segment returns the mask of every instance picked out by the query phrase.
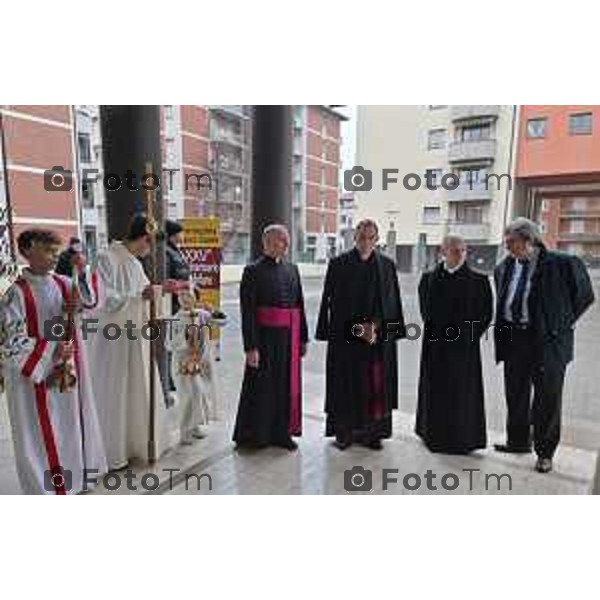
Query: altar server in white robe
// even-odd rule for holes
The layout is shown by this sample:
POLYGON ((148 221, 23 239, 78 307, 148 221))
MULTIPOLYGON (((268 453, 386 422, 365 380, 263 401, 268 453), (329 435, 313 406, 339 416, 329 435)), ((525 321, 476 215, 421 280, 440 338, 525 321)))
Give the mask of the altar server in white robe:
POLYGON ((65 342, 65 325, 52 329, 52 325, 69 312, 75 314, 80 302, 73 297, 70 279, 51 273, 57 259, 61 241, 53 231, 32 228, 21 233, 18 238, 18 249, 29 265, 8 291, 2 302, 2 317, 6 328, 15 337, 28 338, 28 344, 7 342, 11 349, 5 365, 6 393, 14 447, 17 474, 23 492, 27 494, 73 494, 92 487, 91 481, 107 471, 106 458, 93 394, 89 378, 89 364, 78 326, 73 327, 72 343, 65 342), (67 374, 71 376, 71 384, 65 389, 63 376, 68 365, 67 374))
MULTIPOLYGON (((93 367, 92 379, 110 470, 124 469, 131 459, 148 460, 150 394, 149 393, 150 330, 142 330, 149 317, 149 301, 154 291, 139 259, 149 256, 152 242, 147 232, 147 219, 142 215, 135 215, 132 221, 125 241, 113 241, 106 252, 99 255, 96 272, 98 303, 94 316, 99 323, 89 323, 87 336, 93 367), (115 324, 122 330, 119 339, 110 339, 102 332, 107 324, 115 324)), ((156 393, 155 429, 157 457, 176 442, 176 435, 169 422, 156 365, 156 393)), ((116 327, 111 327, 108 332, 111 337, 116 334, 116 327)))
POLYGON ((183 444, 191 444, 196 439, 202 439, 206 436, 205 426, 217 418, 217 390, 215 366, 210 338, 210 321, 211 313, 205 310, 197 309, 194 294, 191 290, 178 293, 178 303, 181 307, 174 316, 175 320, 166 336, 168 348, 171 352, 171 371, 176 388, 179 410, 180 439, 183 444))

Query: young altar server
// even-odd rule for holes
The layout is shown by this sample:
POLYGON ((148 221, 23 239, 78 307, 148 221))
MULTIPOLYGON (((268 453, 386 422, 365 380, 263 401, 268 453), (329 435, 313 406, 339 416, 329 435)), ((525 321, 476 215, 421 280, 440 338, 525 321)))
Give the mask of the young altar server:
POLYGON ((66 328, 58 322, 63 316, 73 317, 80 307, 70 280, 52 272, 57 260, 61 240, 52 230, 32 229, 21 232, 18 238, 18 250, 29 264, 8 291, 3 301, 2 312, 6 327, 16 335, 27 334, 30 344, 21 344, 16 352, 10 354, 5 367, 8 406, 14 446, 17 473, 23 492, 27 494, 73 494, 92 487, 86 481, 86 474, 99 475, 107 471, 105 453, 89 376, 89 366, 79 327, 66 328), (71 329, 73 336, 71 344, 63 339, 64 329, 71 329))
POLYGON ((217 417, 217 396, 214 360, 212 354, 209 323, 210 312, 196 309, 194 294, 188 290, 178 294, 179 308, 167 339, 167 345, 171 353, 171 370, 177 392, 180 414, 181 443, 191 444, 194 438, 201 439, 207 434, 202 428, 217 417))

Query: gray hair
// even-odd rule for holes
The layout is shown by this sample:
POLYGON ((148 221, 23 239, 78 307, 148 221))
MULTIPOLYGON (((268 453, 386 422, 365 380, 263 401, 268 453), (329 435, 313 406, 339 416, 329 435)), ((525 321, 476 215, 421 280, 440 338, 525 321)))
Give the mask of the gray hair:
POLYGON ((270 224, 263 229, 262 238, 264 241, 271 234, 276 232, 285 235, 289 237, 289 233, 286 227, 282 224, 270 224))
POLYGON ((453 246, 464 245, 466 246, 466 242, 464 238, 459 235, 453 234, 447 234, 443 239, 441 244, 441 248, 444 248, 453 246))
POLYGON ((524 217, 518 217, 506 227, 504 234, 507 235, 515 235, 526 241, 528 241, 533 244, 539 244, 542 240, 539 228, 537 224, 529 219, 524 217))

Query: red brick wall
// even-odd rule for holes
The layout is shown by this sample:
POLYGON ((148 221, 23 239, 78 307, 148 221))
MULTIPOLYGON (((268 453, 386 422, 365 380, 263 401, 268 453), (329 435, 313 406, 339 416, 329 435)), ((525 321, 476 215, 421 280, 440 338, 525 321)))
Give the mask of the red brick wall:
POLYGON ((180 105, 182 140, 182 163, 194 168, 183 168, 184 204, 184 216, 199 216, 202 212, 202 205, 209 192, 208 188, 197 189, 196 179, 192 177, 188 183, 186 192, 186 177, 193 174, 201 174, 209 171, 209 131, 208 110, 206 106, 192 105, 180 105), (206 140, 201 140, 186 134, 186 132, 206 138, 206 140))
POLYGON ((72 131, 64 128, 16 118, 5 116, 4 122, 8 162, 19 165, 46 169, 59 165, 69 169, 73 169, 72 150, 72 131))
POLYGON ((70 123, 70 105, 6 105, 3 107, 14 112, 24 113, 46 119, 57 121, 64 123, 70 123))
MULTIPOLYGON (((4 113, 3 118, 5 133, 5 149, 12 206, 15 220, 54 219, 61 221, 75 221, 79 219, 76 202, 76 181, 70 191, 59 191, 47 192, 44 188, 44 177, 42 172, 32 172, 15 168, 20 167, 45 170, 55 166, 61 166, 72 171, 74 167, 72 128, 39 122, 4 113)), ((71 125, 71 111, 68 105, 45 106, 25 105, 13 105, 4 108, 12 112, 59 122, 71 125)), ((76 233, 76 226, 62 224, 50 227, 68 236, 76 233)), ((15 224, 18 231, 33 225, 26 222, 15 224)))
POLYGON ((182 137, 182 150, 183 164, 186 164, 196 166, 204 172, 207 168, 208 164, 208 142, 184 135, 182 137))
POLYGON ((181 129, 204 137, 208 137, 208 112, 207 107, 195 105, 181 105, 181 129))

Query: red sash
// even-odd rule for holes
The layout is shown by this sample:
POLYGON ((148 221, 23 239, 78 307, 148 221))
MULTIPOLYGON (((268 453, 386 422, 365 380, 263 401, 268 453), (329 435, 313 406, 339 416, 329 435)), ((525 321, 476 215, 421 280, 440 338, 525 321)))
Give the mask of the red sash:
POLYGON ((290 416, 288 430, 290 435, 299 435, 301 431, 301 418, 300 377, 301 359, 300 344, 300 322, 301 314, 299 308, 258 307, 256 311, 256 321, 259 326, 268 327, 278 327, 290 329, 291 343, 290 376, 290 416))

